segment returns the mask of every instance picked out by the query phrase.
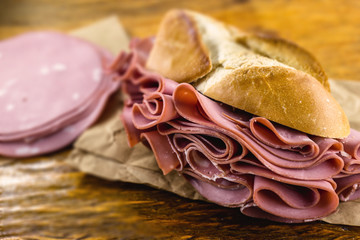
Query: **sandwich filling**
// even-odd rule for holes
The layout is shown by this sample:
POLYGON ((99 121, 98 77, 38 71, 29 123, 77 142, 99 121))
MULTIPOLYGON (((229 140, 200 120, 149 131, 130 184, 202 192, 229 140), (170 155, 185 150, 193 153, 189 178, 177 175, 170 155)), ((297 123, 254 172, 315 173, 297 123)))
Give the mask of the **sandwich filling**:
POLYGON ((153 44, 153 39, 134 39, 131 43, 131 53, 122 52, 111 67, 121 82, 123 91, 128 96, 121 117, 127 132, 129 146, 133 146, 140 142, 150 147, 153 151, 160 169, 166 174, 172 171, 178 171, 203 196, 210 201, 223 206, 239 208, 242 213, 249 216, 284 222, 302 222, 320 219, 334 212, 340 201, 357 199, 360 193, 357 187, 360 180, 360 133, 355 130, 345 139, 326 138, 312 135, 290 128, 219 102, 203 95, 188 83, 178 83, 148 70, 144 67, 153 44))

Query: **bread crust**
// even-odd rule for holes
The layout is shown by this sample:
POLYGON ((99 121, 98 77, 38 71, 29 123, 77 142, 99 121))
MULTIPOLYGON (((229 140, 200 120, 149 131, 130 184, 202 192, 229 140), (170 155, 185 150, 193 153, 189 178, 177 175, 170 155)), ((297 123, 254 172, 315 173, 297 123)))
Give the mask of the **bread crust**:
POLYGON ((348 135, 349 127, 348 119, 340 106, 328 91, 323 88, 321 84, 308 74, 290 68, 261 66, 232 69, 218 68, 204 78, 195 83, 195 87, 206 96, 251 113, 268 119, 303 132, 323 137, 340 138, 344 137, 348 135))
POLYGON ((208 50, 201 41, 201 37, 192 18, 184 11, 172 10, 166 14, 160 26, 159 32, 157 34, 154 46, 149 56, 146 67, 151 70, 155 70, 162 75, 179 82, 189 82, 194 81, 205 75, 211 71, 212 65, 208 50), (167 30, 171 28, 171 32, 167 30))
POLYGON ((166 15, 161 25, 154 47, 151 52, 147 64, 148 68, 176 81, 192 83, 198 91, 211 98, 256 115, 265 117, 271 120, 306 133, 322 137, 341 138, 348 136, 350 129, 348 120, 342 108, 331 95, 327 77, 321 66, 311 54, 294 44, 285 40, 252 35, 241 31, 198 13, 186 10, 173 10, 166 15))
POLYGON ((324 70, 320 64, 312 54, 294 43, 284 39, 268 36, 249 34, 250 35, 241 36, 236 39, 239 43, 247 45, 254 52, 278 61, 299 70, 309 74, 319 81, 323 85, 326 90, 330 91, 330 87, 327 76, 324 70))

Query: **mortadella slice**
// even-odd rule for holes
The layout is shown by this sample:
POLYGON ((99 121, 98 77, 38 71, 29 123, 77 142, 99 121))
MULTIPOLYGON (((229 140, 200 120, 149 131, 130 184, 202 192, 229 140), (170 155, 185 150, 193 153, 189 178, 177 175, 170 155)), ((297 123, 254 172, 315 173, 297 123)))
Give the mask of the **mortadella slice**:
POLYGON ((18 140, 30 135, 40 135, 45 131, 49 133, 63 127, 78 114, 81 114, 91 100, 95 98, 94 95, 99 94, 105 73, 104 65, 110 62, 111 56, 107 53, 86 42, 63 34, 52 32, 28 33, 0 42, 1 59, 0 64, 0 111, 1 115, 0 124, 0 141, 9 141, 18 140))
POLYGON ((27 157, 36 156, 52 152, 60 149, 70 144, 85 130, 96 121, 102 112, 109 97, 113 93, 117 90, 119 86, 108 77, 108 82, 107 87, 105 91, 97 100, 96 105, 92 108, 85 112, 85 116, 74 123, 70 124, 55 132, 42 137, 37 139, 30 142, 20 141, 16 141, 0 142, 0 154, 5 156, 19 158, 27 157))
POLYGON ((30 32, 0 42, 0 112, 2 116, 0 120, 0 154, 13 157, 25 157, 34 156, 55 151, 71 143, 87 128, 96 121, 102 111, 109 96, 119 88, 120 82, 113 81, 114 75, 107 67, 113 59, 112 55, 106 51, 82 40, 63 34, 55 32, 30 32))

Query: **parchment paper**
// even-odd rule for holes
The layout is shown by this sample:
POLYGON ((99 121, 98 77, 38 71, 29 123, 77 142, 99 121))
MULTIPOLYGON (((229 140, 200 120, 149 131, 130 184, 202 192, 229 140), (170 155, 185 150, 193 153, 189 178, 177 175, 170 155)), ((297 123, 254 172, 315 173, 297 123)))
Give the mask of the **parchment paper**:
MULTIPOLYGON (((67 160, 68 163, 87 173, 110 180, 117 180, 148 185, 175 193, 181 196, 192 199, 203 199, 184 179, 175 172, 163 176, 156 164, 155 158, 150 150, 140 144, 133 148, 129 148, 126 141, 126 134, 120 121, 119 116, 122 107, 121 94, 112 97, 100 120, 92 127, 83 133, 74 144, 74 149, 67 160)), ((85 28, 74 31, 72 34, 85 39, 106 48, 116 55, 121 50, 128 48, 127 47, 129 40, 122 26, 115 17, 110 17, 85 28)), ((343 107, 350 121, 351 127, 360 130, 360 82, 352 81, 340 81, 330 80, 333 95, 343 107)), ((323 219, 328 223, 360 226, 360 200, 351 202, 341 203, 336 213, 323 219)))

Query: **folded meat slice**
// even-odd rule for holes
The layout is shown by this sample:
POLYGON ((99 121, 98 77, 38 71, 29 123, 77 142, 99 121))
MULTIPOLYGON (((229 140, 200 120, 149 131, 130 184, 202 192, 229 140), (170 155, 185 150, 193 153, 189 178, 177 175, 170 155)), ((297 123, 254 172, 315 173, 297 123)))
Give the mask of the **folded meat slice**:
POLYGON ((209 180, 198 175, 199 174, 194 173, 192 169, 188 168, 182 172, 184 176, 195 189, 203 196, 208 200, 223 206, 230 207, 241 207, 252 198, 253 180, 251 176, 243 176, 229 175, 223 178, 219 178, 214 181, 209 180))
MULTIPOLYGON (((174 82, 168 82, 165 84, 166 80, 162 77, 158 75, 148 72, 143 69, 141 65, 133 63, 133 65, 129 66, 132 70, 125 76, 121 77, 121 79, 125 85, 123 88, 123 92, 127 93, 132 97, 139 95, 148 94, 158 92, 156 93, 161 93, 169 95, 172 95, 174 89, 178 84, 174 82)), ((137 55, 133 53, 134 54, 130 54, 133 58, 137 55)))
POLYGON ((201 152, 207 159, 216 164, 226 164, 239 161, 247 154, 247 149, 243 147, 240 143, 230 137, 215 129, 200 125, 184 120, 174 120, 166 123, 158 124, 158 132, 161 134, 170 136, 171 143, 178 152, 188 152, 190 147, 194 148, 201 152))
POLYGON ((360 198, 360 190, 359 192, 360 184, 360 140, 359 142, 360 134, 357 130, 352 129, 350 134, 347 138, 339 140, 344 144, 344 152, 340 152, 343 156, 344 162, 344 167, 341 173, 334 177, 334 179, 338 186, 336 190, 337 194, 338 194, 341 201, 355 200, 360 198))
POLYGON ((252 151, 263 163, 277 173, 296 178, 303 179, 320 179, 330 177, 338 173, 343 168, 343 161, 337 153, 342 149, 342 144, 333 139, 327 139, 318 143, 317 146, 320 150, 316 158, 310 159, 305 156, 302 159, 300 154, 292 151, 287 151, 270 147, 264 144, 252 135, 248 129, 242 129, 248 138, 246 140, 251 146, 255 146, 255 150, 252 150, 252 151), (308 171, 304 176, 302 172, 297 172, 296 169, 304 170, 308 171), (321 173, 316 171, 321 167, 321 173), (311 175, 315 172, 318 173, 313 176, 311 175), (296 177, 302 175, 304 177, 296 177), (260 151, 256 151, 257 148, 260 151))
POLYGON ((134 38, 131 42, 130 48, 134 50, 129 53, 121 52, 115 60, 110 67, 112 72, 117 73, 115 78, 122 82, 123 86, 123 92, 127 93, 131 98, 135 95, 142 94, 140 95, 156 92, 171 95, 178 84, 173 81, 169 81, 161 76, 155 73, 150 72, 144 69, 145 63, 147 58, 153 42, 153 38, 139 39, 134 38))
POLYGON ((342 170, 338 175, 334 176, 334 178, 338 178, 347 177, 354 174, 360 174, 360 132, 357 131, 353 129, 351 129, 351 133, 350 134, 347 138, 338 140, 343 144, 343 146, 344 150, 339 152, 339 154, 342 158, 344 162, 344 166, 342 170))
POLYGON ((352 175, 344 175, 340 177, 334 179, 337 185, 336 191, 341 201, 355 200, 360 198, 360 174, 356 174, 352 175))
POLYGON ((343 143, 344 147, 344 151, 352 156, 352 158, 357 159, 355 160, 360 160, 360 140, 359 142, 360 136, 360 132, 353 129, 351 129, 350 134, 347 138, 339 140, 343 143))
POLYGON ((172 170, 177 169, 180 164, 179 157, 176 151, 174 151, 171 147, 167 137, 160 134, 156 131, 148 131, 150 132, 145 132, 141 134, 141 138, 145 140, 150 146, 153 151, 159 167, 163 172, 164 174, 165 175, 172 171, 172 170))
POLYGON ((145 95, 142 103, 135 103, 132 110, 132 119, 134 126, 138 129, 147 129, 155 126, 163 122, 169 121, 178 117, 177 111, 175 109, 171 96, 157 92, 145 95))
POLYGON ((342 158, 344 161, 344 167, 342 171, 340 172, 346 175, 351 174, 359 174, 360 172, 360 159, 352 158, 347 157, 349 156, 342 156, 342 158))
POLYGON ((128 145, 131 147, 135 146, 135 145, 141 141, 140 136, 142 131, 141 131, 135 127, 132 121, 132 106, 127 104, 124 104, 124 107, 121 114, 120 118, 124 126, 124 128, 127 134, 128 145))
POLYGON ((275 221, 293 223, 311 221, 317 220, 329 215, 335 211, 339 202, 337 194, 333 190, 328 182, 324 181, 320 181, 306 184, 310 187, 304 186, 292 185, 281 183, 265 178, 258 176, 256 176, 254 180, 254 191, 253 202, 244 205, 241 209, 242 213, 251 217, 264 218, 275 221))
POLYGON ((334 190, 336 186, 335 182, 330 179, 326 180, 301 180, 285 178, 272 172, 265 168, 245 163, 235 163, 231 165, 232 173, 250 174, 254 175, 254 188, 253 203, 249 204, 242 209, 243 213, 250 216, 257 217, 258 213, 266 212, 266 218, 275 220, 280 219, 286 222, 301 222, 305 219, 311 220, 315 220, 328 215, 335 211, 339 202, 338 197, 334 190))
POLYGON ((283 149, 292 151, 297 152, 301 154, 303 158, 314 157, 318 155, 319 149, 317 145, 310 139, 308 135, 304 133, 276 123, 271 122, 265 118, 261 117, 253 117, 250 121, 250 129, 252 134, 264 144, 277 149, 283 149))

